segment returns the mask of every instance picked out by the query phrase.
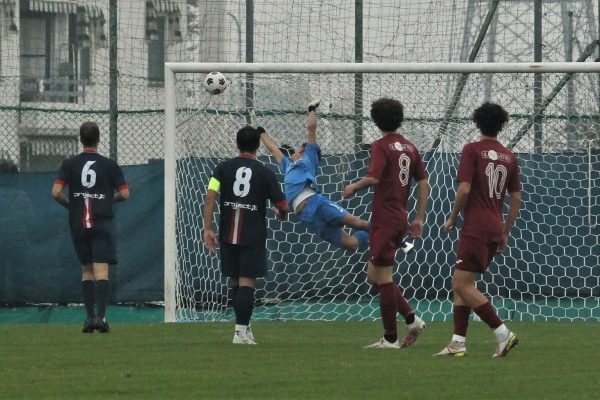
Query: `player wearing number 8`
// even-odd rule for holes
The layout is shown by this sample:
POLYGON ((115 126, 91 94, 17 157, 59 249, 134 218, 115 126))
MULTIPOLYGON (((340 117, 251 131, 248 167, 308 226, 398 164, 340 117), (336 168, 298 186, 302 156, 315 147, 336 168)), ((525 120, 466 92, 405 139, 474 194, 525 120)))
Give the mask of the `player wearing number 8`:
POLYGON ((397 339, 397 325, 396 314, 400 313, 405 319, 407 332, 402 342, 402 347, 407 347, 413 344, 425 326, 424 322, 417 317, 404 297, 401 288, 393 282, 393 265, 399 244, 406 233, 408 212, 407 206, 412 180, 417 180, 418 192, 415 217, 408 227, 409 234, 414 238, 421 237, 429 193, 429 186, 424 165, 417 149, 413 144, 397 131, 403 122, 403 105, 395 99, 381 98, 373 103, 371 109, 371 117, 380 130, 383 137, 372 143, 370 164, 365 177, 345 188, 343 195, 347 197, 364 188, 375 186, 373 201, 369 247, 370 251, 370 258, 367 269, 368 280, 378 289, 380 296, 380 308, 384 330, 384 337, 367 348, 399 348, 400 344, 397 339))
POLYGON ((217 249, 217 238, 212 226, 217 196, 220 196, 219 242, 222 273, 229 278, 233 293, 232 297, 236 320, 233 344, 256 344, 250 325, 254 304, 254 295, 256 279, 266 274, 266 203, 269 199, 276 207, 277 218, 286 219, 288 208, 287 202, 273 171, 268 168, 256 159, 256 152, 260 145, 260 134, 254 127, 246 126, 239 130, 236 137, 237 146, 240 152, 239 156, 221 163, 215 169, 209 183, 204 205, 204 244, 212 253, 217 249))
POLYGON ((105 314, 109 293, 108 281, 109 277, 109 264, 117 264, 115 240, 112 226, 113 212, 112 207, 114 201, 125 201, 129 196, 129 190, 120 167, 116 162, 96 153, 100 135, 98 125, 93 122, 84 122, 80 128, 80 140, 84 148, 82 153, 63 161, 52 189, 53 199, 68 209, 71 234, 77 255, 82 265, 82 293, 87 315, 83 330, 84 333, 92 333, 95 329, 105 334, 110 330, 105 318, 105 314), (69 185, 69 194, 68 199, 63 193, 63 188, 69 185))
POLYGON ((457 177, 459 183, 453 208, 444 225, 445 232, 453 230, 459 213, 464 208, 463 225, 458 244, 453 280, 454 305, 453 310, 454 334, 449 345, 436 355, 443 356, 463 356, 466 352, 466 336, 469 317, 472 310, 495 332, 497 345, 494 357, 504 357, 518 342, 517 337, 502 323, 490 302, 475 286, 476 274, 481 274, 485 272, 496 253, 506 250, 508 236, 518 214, 521 199, 520 176, 517 158, 497 140, 497 136, 508 120, 508 113, 499 105, 487 102, 474 111, 473 120, 481 133, 479 141, 465 145, 462 152, 457 177), (506 222, 503 224, 502 209, 504 196, 508 190, 511 198, 506 222))

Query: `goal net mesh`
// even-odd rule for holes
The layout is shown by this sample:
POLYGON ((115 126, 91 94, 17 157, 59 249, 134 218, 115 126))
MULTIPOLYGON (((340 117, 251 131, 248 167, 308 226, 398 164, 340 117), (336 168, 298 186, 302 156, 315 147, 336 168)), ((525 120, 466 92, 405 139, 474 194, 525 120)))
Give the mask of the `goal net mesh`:
MULTIPOLYGON (((487 99, 502 105, 512 117, 498 138, 503 144, 510 145, 519 159, 523 192, 522 210, 511 235, 507 252, 496 257, 477 285, 491 299, 501 318, 520 320, 600 320, 599 246, 600 144, 592 140, 599 132, 598 75, 546 73, 541 76, 543 110, 534 109, 534 75, 525 73, 417 74, 288 74, 282 73, 226 74, 231 83, 225 94, 211 95, 202 88, 204 74, 180 73, 176 75, 176 321, 220 321, 232 318, 230 291, 226 278, 221 277, 218 254, 210 254, 203 246, 203 201, 212 172, 218 163, 237 154, 234 134, 256 114, 256 123, 264 127, 278 144, 296 146, 305 141, 306 103, 315 95, 324 98, 318 112, 317 138, 323 153, 317 179, 320 191, 366 221, 371 216, 372 189, 347 200, 340 198, 344 185, 364 175, 370 160, 369 145, 380 136, 369 116, 371 102, 381 97, 394 97, 404 104, 405 121, 399 131, 417 146, 426 164, 431 191, 424 236, 414 241, 415 251, 407 255, 398 251, 394 276, 413 308, 426 320, 451 320, 451 279, 458 233, 444 234, 441 228, 454 200, 456 174, 462 147, 468 142, 478 140, 479 134, 471 119, 472 111, 487 99)), ((379 317, 378 298, 366 281, 367 251, 350 252, 336 248, 307 231, 292 212, 289 221, 279 222, 271 212, 268 217, 268 276, 258 281, 254 319, 277 320, 371 320, 379 317)), ((258 157, 282 178, 272 156, 261 146, 258 157)), ((408 209, 414 208, 414 196, 408 209)))

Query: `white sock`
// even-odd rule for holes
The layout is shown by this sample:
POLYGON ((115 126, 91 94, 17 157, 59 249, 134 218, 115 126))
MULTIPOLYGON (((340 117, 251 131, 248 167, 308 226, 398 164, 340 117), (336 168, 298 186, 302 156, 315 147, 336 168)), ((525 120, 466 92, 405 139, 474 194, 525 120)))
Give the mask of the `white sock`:
POLYGON ((235 332, 238 336, 245 337, 247 336, 247 330, 248 326, 246 325, 241 325, 235 324, 235 332))
POLYGON ((452 338, 452 342, 458 342, 462 344, 464 344, 466 341, 466 337, 461 336, 459 335, 453 334, 452 338))
POLYGON ((507 339, 510 332, 506 326, 507 325, 503 324, 497 328, 493 331, 496 336, 497 341, 503 341, 507 339))

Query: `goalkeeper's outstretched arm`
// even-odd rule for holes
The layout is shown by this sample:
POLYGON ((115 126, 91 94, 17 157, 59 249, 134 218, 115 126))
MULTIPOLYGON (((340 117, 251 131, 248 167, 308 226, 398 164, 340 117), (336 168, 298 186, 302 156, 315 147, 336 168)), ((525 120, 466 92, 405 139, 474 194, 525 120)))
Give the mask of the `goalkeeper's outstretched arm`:
POLYGON ((307 127, 307 144, 316 144, 316 134, 317 122, 316 111, 321 101, 320 97, 313 100, 308 104, 307 127))
POLYGON ((264 144, 274 157, 277 164, 280 164, 283 154, 275 143, 270 137, 267 133, 264 128, 259 126, 259 127, 255 128, 259 131, 260 135, 261 142, 264 144))

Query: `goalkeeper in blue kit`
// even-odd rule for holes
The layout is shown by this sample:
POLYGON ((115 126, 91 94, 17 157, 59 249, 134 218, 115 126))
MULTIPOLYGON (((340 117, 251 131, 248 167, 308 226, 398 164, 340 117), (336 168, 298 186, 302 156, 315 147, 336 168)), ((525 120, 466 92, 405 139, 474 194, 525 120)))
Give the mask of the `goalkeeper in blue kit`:
POLYGON ((316 132, 317 124, 316 110, 320 103, 320 98, 309 102, 307 120, 307 141, 286 157, 283 152, 273 141, 262 127, 258 127, 262 143, 266 146, 274 157, 284 177, 285 195, 294 212, 309 231, 318 235, 323 239, 338 247, 348 250, 354 250, 367 248, 369 223, 351 214, 345 209, 319 192, 317 185, 316 177, 321 157, 320 147, 317 142, 316 132), (352 236, 344 231, 342 226, 347 226, 358 230, 352 236))

